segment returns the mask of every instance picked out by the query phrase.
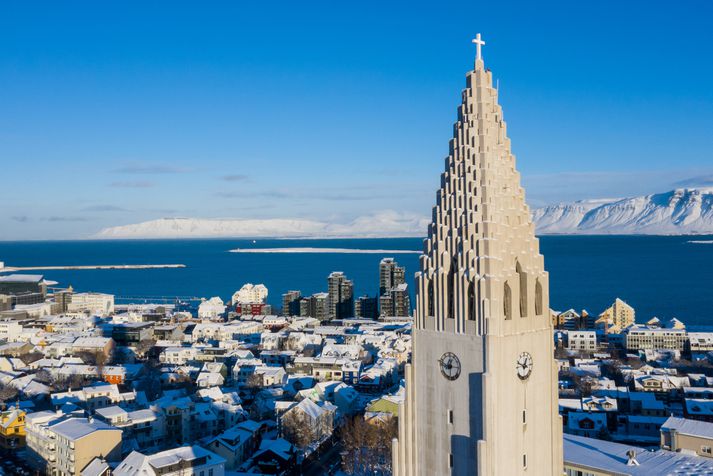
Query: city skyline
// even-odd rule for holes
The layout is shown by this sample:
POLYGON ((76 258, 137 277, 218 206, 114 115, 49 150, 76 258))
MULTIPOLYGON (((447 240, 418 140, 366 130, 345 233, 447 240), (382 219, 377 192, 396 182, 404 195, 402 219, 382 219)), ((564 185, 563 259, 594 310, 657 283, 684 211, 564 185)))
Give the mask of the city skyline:
POLYGON ((309 8, 281 5, 277 8, 223 4, 197 11, 184 4, 173 4, 171 10, 135 4, 123 5, 121 10, 87 4, 65 8, 47 3, 40 9, 8 5, 0 22, 0 101, 3 105, 0 157, 5 177, 28 178, 4 182, 0 197, 0 239, 87 238, 103 228, 166 217, 317 220, 327 224, 348 225, 377 217, 394 227, 420 224, 439 184, 433 179, 448 151, 443 145, 456 118, 457 90, 475 49, 470 41, 478 24, 487 44, 484 55, 500 80, 500 96, 531 207, 576 199, 628 196, 665 191, 676 187, 713 185, 709 154, 713 98, 706 81, 713 67, 702 59, 712 54, 711 32, 704 27, 712 7, 701 2, 672 9, 640 2, 616 6, 616 12, 556 2, 546 8, 524 4, 517 10, 488 4, 462 4, 426 10, 419 4, 356 7, 316 4, 309 8))

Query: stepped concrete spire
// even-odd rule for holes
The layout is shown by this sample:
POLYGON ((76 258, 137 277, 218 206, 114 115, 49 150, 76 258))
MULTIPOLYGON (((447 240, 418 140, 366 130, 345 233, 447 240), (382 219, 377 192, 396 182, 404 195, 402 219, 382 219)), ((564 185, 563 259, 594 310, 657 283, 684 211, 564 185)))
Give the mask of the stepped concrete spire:
POLYGON ((468 72, 448 153, 420 262, 421 270, 416 276, 417 304, 414 326, 412 364, 406 366, 407 398, 399 414, 399 439, 394 441, 394 474, 399 476, 497 474, 562 474, 562 429, 557 397, 557 370, 553 356, 552 324, 549 315, 548 278, 513 155, 491 73, 484 68, 481 53, 482 41, 479 34, 474 41, 477 47, 474 71, 468 72))

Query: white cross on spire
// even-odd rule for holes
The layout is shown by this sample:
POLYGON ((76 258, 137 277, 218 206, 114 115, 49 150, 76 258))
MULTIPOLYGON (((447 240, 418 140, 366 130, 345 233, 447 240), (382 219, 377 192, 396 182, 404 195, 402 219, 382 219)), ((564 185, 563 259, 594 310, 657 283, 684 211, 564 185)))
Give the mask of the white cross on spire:
POLYGON ((472 43, 476 44, 476 60, 482 60, 482 54, 481 49, 484 44, 485 46, 485 40, 484 42, 481 38, 481 34, 479 32, 476 36, 476 38, 472 40, 472 43))

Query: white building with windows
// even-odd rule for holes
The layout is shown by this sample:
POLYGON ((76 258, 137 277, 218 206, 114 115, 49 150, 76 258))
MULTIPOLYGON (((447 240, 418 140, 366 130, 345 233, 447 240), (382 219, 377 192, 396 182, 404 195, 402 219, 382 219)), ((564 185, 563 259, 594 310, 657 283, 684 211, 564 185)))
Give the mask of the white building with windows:
POLYGON ((180 447, 149 455, 134 451, 127 456, 117 467, 113 472, 113 476, 225 476, 225 459, 214 453, 199 446, 195 445, 180 447))
POLYGON ((23 330, 23 326, 15 321, 5 320, 7 321, 0 321, 0 340, 4 340, 9 342, 13 342, 18 340, 22 334, 23 330))
POLYGON ((666 349, 683 351, 688 341, 687 331, 683 329, 653 328, 635 325, 628 328, 624 331, 626 350, 662 350, 666 349))
POLYGON ((77 293, 72 295, 72 299, 67 308, 68 312, 87 312, 102 316, 108 316, 114 314, 114 295, 101 293, 77 293))
POLYGON ((595 352, 597 349, 597 340, 596 331, 568 331, 567 348, 571 350, 589 352, 595 352))
POLYGON ((224 303, 220 297, 213 297, 209 299, 204 301, 199 305, 198 310, 198 317, 201 319, 215 319, 221 316, 225 313, 226 309, 224 303))
POLYGON ((232 297, 231 302, 234 305, 241 303, 264 303, 268 295, 268 288, 262 284, 253 285, 252 283, 247 283, 241 287, 241 289, 235 292, 232 297))

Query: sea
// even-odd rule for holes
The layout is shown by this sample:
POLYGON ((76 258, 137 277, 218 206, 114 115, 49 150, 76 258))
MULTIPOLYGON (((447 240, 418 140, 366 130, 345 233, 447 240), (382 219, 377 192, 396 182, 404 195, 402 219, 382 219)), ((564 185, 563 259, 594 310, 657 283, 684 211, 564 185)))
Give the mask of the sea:
MULTIPOLYGON (((370 253, 230 253, 231 249, 268 248, 322 248, 396 250, 422 250, 422 238, 394 238, 390 239, 217 239, 0 242, 0 259, 7 266, 49 266, 147 264, 185 264, 185 269, 73 270, 32 271, 27 273, 40 274, 64 287, 72 285, 77 292, 93 291, 116 294, 118 303, 141 303, 179 297, 194 298, 218 296, 226 300, 245 283, 264 283, 269 289, 268 303, 281 306, 281 294, 289 290, 299 290, 305 295, 327 290, 327 275, 333 271, 342 271, 355 283, 355 296, 378 294, 378 263, 384 257, 393 257, 406 268, 410 285, 418 268, 418 253, 370 253)), ((539 243, 550 275, 551 307, 556 310, 585 309, 591 314, 598 314, 619 297, 635 307, 637 322, 644 322, 654 316, 664 319, 677 317, 690 326, 713 326, 713 236, 542 236, 539 243)))

